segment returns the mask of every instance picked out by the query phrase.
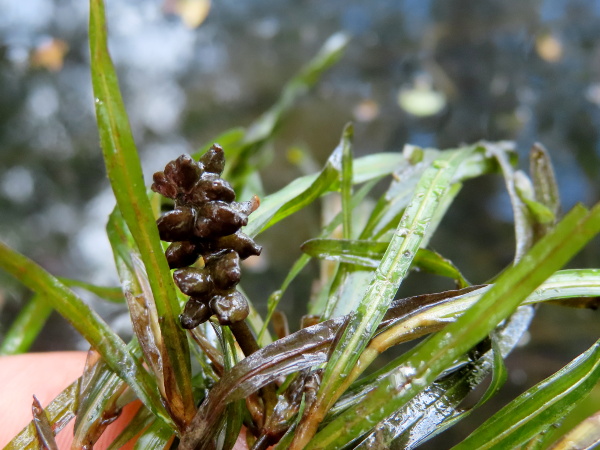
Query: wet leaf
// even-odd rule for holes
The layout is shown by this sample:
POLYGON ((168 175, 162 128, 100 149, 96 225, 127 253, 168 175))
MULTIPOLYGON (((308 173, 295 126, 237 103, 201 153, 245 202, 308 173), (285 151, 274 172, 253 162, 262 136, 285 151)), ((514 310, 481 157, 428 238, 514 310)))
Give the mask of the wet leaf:
POLYGON ((480 448, 484 449, 499 448, 517 448, 550 428, 557 423, 583 399, 596 384, 600 375, 600 339, 593 346, 562 369, 553 375, 522 394, 489 419, 462 442, 453 448, 458 449, 480 448))
POLYGON ((560 212, 561 205, 558 187, 554 170, 548 151, 540 144, 537 143, 532 146, 530 153, 530 169, 536 201, 547 207, 556 219, 560 212))
MULTIPOLYGON (((311 239, 301 246, 302 251, 313 257, 334 260, 358 265, 375 269, 379 264, 389 244, 388 242, 382 242, 358 240, 324 239, 311 239)), ((421 248, 417 252, 413 261, 413 267, 435 274, 457 280, 460 289, 470 284, 450 261, 433 251, 421 248)))
POLYGON ((31 260, 7 247, 0 241, 0 267, 13 276, 30 289, 45 295, 50 303, 102 356, 111 369, 127 382, 143 402, 157 414, 167 416, 158 396, 156 382, 149 375, 140 363, 129 352, 124 343, 97 314, 67 287, 31 260))
POLYGON ((145 429, 155 422, 160 420, 153 415, 149 410, 141 406, 124 430, 117 436, 106 450, 118 450, 125 446, 128 442, 139 434, 145 429))
MULTIPOLYGON (((285 187, 261 200, 261 206, 249 218, 249 222, 243 231, 250 236, 254 237, 261 232, 309 203, 309 199, 314 200, 324 193, 335 188, 332 172, 339 173, 339 158, 334 165, 337 169, 332 167, 331 157, 321 173, 300 177, 285 187), (326 182, 329 177, 333 178, 326 182)), ((390 174, 396 166, 402 159, 401 155, 390 153, 382 153, 354 159, 354 183, 357 184, 390 174)))
POLYGON ((171 428, 161 421, 158 420, 154 422, 146 429, 135 443, 134 450, 161 450, 168 449, 170 444, 174 440, 175 436, 171 428))
MULTIPOLYGON (((260 344, 263 342, 262 336, 265 331, 271 317, 278 305, 283 295, 291 283, 307 264, 310 260, 309 255, 303 254, 294 264, 284 280, 279 290, 275 291, 269 298, 268 303, 268 310, 264 325, 259 334, 258 340, 260 344)), ((377 181, 377 179, 366 182, 352 198, 352 208, 356 207, 372 189, 377 181)), ((322 229, 320 236, 322 237, 329 236, 334 230, 338 226, 342 223, 343 218, 340 212, 322 229)), ((308 314, 317 315, 322 315, 325 305, 317 302, 309 303, 308 314)))
POLYGON ((184 426, 194 413, 195 407, 192 401, 191 374, 188 343, 184 332, 178 325, 179 304, 167 262, 164 257, 152 209, 147 196, 140 163, 127 115, 120 92, 116 73, 108 51, 103 0, 90 0, 90 28, 89 35, 92 77, 98 127, 108 176, 120 211, 134 239, 147 272, 158 315, 162 318, 159 325, 164 341, 168 343, 164 348, 163 363, 164 370, 173 370, 176 393, 169 398, 170 402, 182 405, 183 411, 173 404, 169 405, 175 420, 179 426, 184 426))
POLYGON ((281 376, 320 364, 326 360, 330 344, 344 319, 334 319, 299 331, 287 337, 265 347, 236 364, 231 371, 227 372, 211 390, 199 409, 187 432, 181 438, 180 449, 194 449, 201 443, 205 442, 205 437, 213 435, 226 405, 232 401, 243 399, 252 393, 281 376))
POLYGON ((54 433, 44 410, 35 395, 33 397, 32 409, 33 421, 39 442, 41 446, 44 450, 58 450, 58 447, 54 438, 54 433))
MULTIPOLYGON (((117 419, 120 414, 123 403, 129 401, 123 398, 127 387, 126 383, 117 375, 110 370, 106 364, 94 350, 89 350, 86 365, 79 384, 78 404, 74 429, 73 448, 92 448, 110 423, 117 419)), ((134 341, 129 343, 128 347, 132 353, 140 355, 139 347, 134 341)))
POLYGON ((518 179, 511 163, 509 155, 513 150, 513 143, 501 143, 497 144, 491 143, 485 143, 486 150, 497 159, 502 171, 505 181, 506 188, 511 202, 513 213, 516 245, 514 261, 518 261, 533 244, 533 224, 528 215, 528 209, 521 198, 517 187, 518 179))
POLYGON ((427 230, 429 222, 450 184, 456 169, 469 152, 468 150, 458 152, 446 153, 444 158, 434 161, 423 174, 414 192, 413 199, 407 207, 389 246, 380 264, 377 269, 356 313, 350 321, 334 351, 325 369, 321 386, 315 403, 306 417, 310 418, 298 427, 292 448, 301 448, 307 444, 326 412, 354 379, 349 376, 362 352, 375 332, 407 272, 427 230))
POLYGON ((340 144, 342 148, 342 167, 340 183, 341 190, 342 204, 343 230, 343 237, 346 239, 352 239, 352 202, 351 204, 352 194, 353 164, 352 143, 354 130, 352 124, 347 124, 342 134, 342 138, 340 144))
POLYGON ((83 289, 89 292, 94 294, 99 297, 110 302, 119 303, 123 303, 125 299, 124 298, 123 293, 120 287, 111 287, 97 286, 92 284, 77 280, 61 277, 57 278, 62 282, 69 287, 75 287, 83 289))
MULTIPOLYGON (((45 414, 55 433, 59 432, 74 418, 76 410, 79 379, 70 385, 65 389, 54 399, 50 403, 45 409, 45 414)), ((39 448, 39 444, 36 429, 33 423, 29 423, 17 436, 15 436, 3 450, 30 450, 39 448)))
POLYGON ((380 421, 391 415, 431 383, 444 370, 466 351, 482 339, 520 303, 557 269, 567 262, 590 239, 600 231, 600 205, 589 212, 582 206, 576 206, 560 223, 553 232, 545 237, 529 251, 521 261, 501 274, 496 283, 471 307, 455 322, 451 323, 441 332, 420 344, 409 353, 404 363, 388 376, 353 409, 342 414, 323 428, 310 443, 307 448, 330 448, 345 445, 358 438, 380 421))
MULTIPOLYGON (((203 404, 193 423, 202 427, 189 434, 187 442, 192 448, 217 425, 224 406, 230 402, 247 396, 269 383, 280 373, 292 373, 321 363, 325 360, 339 328, 347 318, 337 318, 303 329, 258 351, 238 364, 217 383, 203 404)), ((448 318, 458 316, 478 301, 491 287, 476 286, 457 291, 450 291, 437 294, 427 294, 394 301, 383 319, 380 330, 381 333, 403 323, 408 331, 418 328, 436 319, 449 323, 448 318)), ((555 298, 563 298, 576 297, 585 291, 589 295, 600 295, 600 270, 582 269, 561 271, 553 275, 528 298, 525 303, 536 303, 555 298)), ((377 386, 388 372, 375 373, 371 381, 377 386)), ((389 373, 397 367, 389 367, 389 373)))

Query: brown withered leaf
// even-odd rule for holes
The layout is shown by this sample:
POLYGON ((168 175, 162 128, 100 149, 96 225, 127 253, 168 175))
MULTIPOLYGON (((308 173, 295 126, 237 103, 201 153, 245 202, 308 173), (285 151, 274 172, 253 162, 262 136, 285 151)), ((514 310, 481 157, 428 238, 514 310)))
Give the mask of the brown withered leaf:
POLYGON ((35 395, 33 395, 32 412, 33 418, 33 422, 37 432, 37 436, 40 444, 43 449, 52 450, 58 450, 58 447, 54 438, 54 433, 44 410, 35 395))

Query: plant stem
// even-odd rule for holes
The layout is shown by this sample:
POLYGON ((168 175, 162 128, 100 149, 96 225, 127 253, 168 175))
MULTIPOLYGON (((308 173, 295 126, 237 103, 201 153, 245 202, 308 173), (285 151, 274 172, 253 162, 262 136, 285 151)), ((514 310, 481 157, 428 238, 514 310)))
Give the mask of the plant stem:
MULTIPOLYGON (((243 352, 246 357, 261 349, 254 335, 245 320, 228 325, 243 352)), ((267 422, 267 418, 271 415, 277 402, 276 387, 272 382, 261 389, 261 395, 263 399, 265 407, 265 423, 267 422)))

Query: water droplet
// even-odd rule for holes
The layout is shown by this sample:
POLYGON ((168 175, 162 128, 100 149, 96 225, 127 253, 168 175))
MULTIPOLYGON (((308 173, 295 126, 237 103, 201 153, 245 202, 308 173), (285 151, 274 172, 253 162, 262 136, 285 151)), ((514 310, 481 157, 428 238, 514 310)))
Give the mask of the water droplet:
POLYGON ((433 165, 434 168, 439 169, 443 169, 448 167, 448 161, 444 160, 435 160, 432 165, 433 165))
POLYGON ((397 229, 396 234, 401 237, 405 237, 408 235, 409 231, 407 228, 402 227, 397 229))

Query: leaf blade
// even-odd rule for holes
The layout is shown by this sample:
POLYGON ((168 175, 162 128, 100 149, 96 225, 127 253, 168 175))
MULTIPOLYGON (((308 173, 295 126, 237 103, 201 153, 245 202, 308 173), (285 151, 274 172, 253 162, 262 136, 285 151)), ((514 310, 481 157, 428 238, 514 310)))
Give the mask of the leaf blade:
POLYGON ((104 6, 102 0, 90 0, 90 46, 92 77, 98 127, 108 176, 120 210, 135 241, 148 275, 158 313, 161 318, 159 325, 165 342, 164 364, 172 368, 179 394, 170 401, 183 404, 183 411, 174 410, 175 417, 182 427, 193 416, 195 409, 192 399, 191 375, 189 349, 185 334, 178 324, 179 303, 167 263, 164 257, 152 209, 148 200, 140 163, 121 95, 115 70, 108 50, 104 6))

